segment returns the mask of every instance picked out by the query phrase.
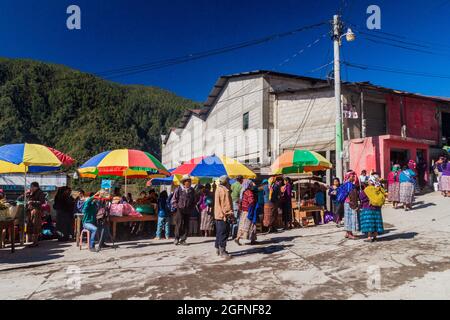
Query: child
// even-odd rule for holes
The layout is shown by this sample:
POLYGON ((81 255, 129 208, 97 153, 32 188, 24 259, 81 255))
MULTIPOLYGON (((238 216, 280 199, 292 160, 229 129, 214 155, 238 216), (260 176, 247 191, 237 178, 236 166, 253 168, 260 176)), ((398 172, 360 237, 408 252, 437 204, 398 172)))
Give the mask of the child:
POLYGON ((161 237, 163 226, 165 230, 165 238, 169 240, 170 232, 170 211, 168 207, 168 196, 167 191, 162 191, 160 194, 158 201, 158 220, 156 238, 157 240, 161 240, 161 237))

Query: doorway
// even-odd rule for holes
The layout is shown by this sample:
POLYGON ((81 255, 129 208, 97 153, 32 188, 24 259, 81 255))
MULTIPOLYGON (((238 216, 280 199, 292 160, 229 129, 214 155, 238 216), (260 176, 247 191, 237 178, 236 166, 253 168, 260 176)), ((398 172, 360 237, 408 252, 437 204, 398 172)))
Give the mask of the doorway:
POLYGON ((391 149, 390 156, 390 167, 391 169, 394 164, 398 164, 403 167, 405 164, 406 166, 410 158, 410 154, 409 150, 403 149, 391 149))

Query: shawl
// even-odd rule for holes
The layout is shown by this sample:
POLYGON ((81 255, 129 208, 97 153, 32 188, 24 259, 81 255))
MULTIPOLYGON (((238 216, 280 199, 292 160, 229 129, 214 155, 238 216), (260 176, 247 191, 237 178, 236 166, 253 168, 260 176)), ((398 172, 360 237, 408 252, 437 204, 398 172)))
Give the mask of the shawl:
POLYGON ((364 192, 367 196, 371 205, 376 207, 380 207, 384 205, 385 201, 385 192, 383 188, 379 187, 371 186, 369 186, 364 189, 364 192))

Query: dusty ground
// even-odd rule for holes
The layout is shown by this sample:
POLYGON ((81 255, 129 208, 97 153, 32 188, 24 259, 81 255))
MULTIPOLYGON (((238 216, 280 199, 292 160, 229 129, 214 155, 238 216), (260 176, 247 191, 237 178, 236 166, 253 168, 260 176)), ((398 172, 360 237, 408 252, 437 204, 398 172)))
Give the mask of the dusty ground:
POLYGON ((374 244, 343 239, 343 232, 333 224, 304 229, 298 229, 259 238, 260 245, 239 247, 233 243, 229 243, 229 250, 234 256, 232 260, 225 262, 216 256, 212 238, 190 238, 188 247, 176 247, 169 241, 150 240, 121 243, 118 249, 110 249, 97 253, 80 250, 73 244, 60 244, 56 242, 45 242, 35 249, 19 248, 13 256, 5 249, 0 250, 0 299, 7 299, 253 299, 450 299, 450 199, 445 199, 436 193, 417 198, 417 209, 408 213, 388 207, 383 210, 387 232, 380 242, 374 244))

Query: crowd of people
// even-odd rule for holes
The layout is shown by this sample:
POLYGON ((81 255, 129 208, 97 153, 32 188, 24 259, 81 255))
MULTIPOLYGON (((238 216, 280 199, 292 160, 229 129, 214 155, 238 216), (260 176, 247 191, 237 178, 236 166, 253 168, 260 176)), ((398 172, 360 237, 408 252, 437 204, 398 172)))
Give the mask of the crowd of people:
MULTIPOLYGON (((257 225, 261 224, 262 231, 267 233, 278 232, 280 226, 286 230, 294 227, 292 209, 293 183, 289 177, 274 176, 259 183, 238 175, 232 184, 229 177, 223 176, 213 183, 192 185, 192 178, 187 175, 182 178, 179 187, 172 186, 170 194, 163 189, 159 194, 154 190, 142 191, 135 200, 130 192, 122 196, 120 188, 116 188, 111 196, 104 190, 94 193, 87 193, 79 189, 74 192, 70 187, 58 188, 54 201, 53 208, 56 213, 56 227, 55 234, 59 241, 72 241, 74 237, 74 214, 83 215, 82 227, 90 232, 90 250, 95 251, 96 240, 99 248, 107 246, 104 239, 97 240, 99 232, 108 228, 108 223, 99 223, 104 217, 111 203, 129 204, 135 207, 140 213, 157 215, 155 239, 170 239, 172 235, 171 225, 174 224, 173 237, 174 244, 185 246, 190 235, 200 235, 206 237, 216 236, 215 247, 218 255, 227 258, 231 257, 227 251, 227 241, 232 240, 240 247, 245 242, 251 245, 257 244, 257 225)), ((394 164, 386 180, 382 180, 377 172, 363 170, 360 175, 349 169, 342 183, 338 178, 334 178, 331 186, 323 186, 316 181, 301 202, 301 206, 311 203, 316 206, 326 208, 326 189, 331 201, 332 220, 321 221, 320 215, 314 217, 315 224, 334 221, 337 227, 343 227, 346 239, 359 239, 358 232, 367 235, 367 241, 373 242, 377 240, 378 235, 384 232, 383 225, 382 208, 386 200, 390 201, 395 209, 402 207, 407 211, 412 209, 418 182, 417 164, 411 160, 404 167, 394 164)), ((33 182, 26 196, 27 232, 31 237, 31 247, 37 246, 44 222, 42 218, 48 204, 45 193, 41 190, 38 183, 33 182)), ((450 166, 446 157, 441 157, 434 163, 433 168, 439 184, 439 189, 444 197, 450 196, 450 166)), ((145 223, 135 222, 128 225, 131 234, 143 233, 145 223)), ((5 201, 4 195, 0 193, 0 201, 5 201)), ((23 202, 23 196, 16 200, 23 202)))

